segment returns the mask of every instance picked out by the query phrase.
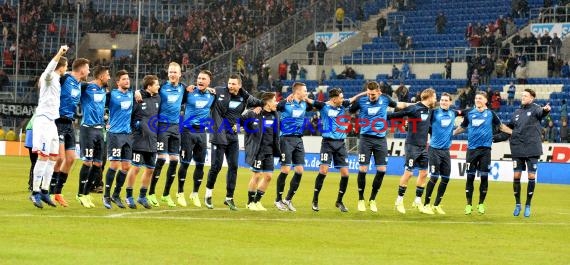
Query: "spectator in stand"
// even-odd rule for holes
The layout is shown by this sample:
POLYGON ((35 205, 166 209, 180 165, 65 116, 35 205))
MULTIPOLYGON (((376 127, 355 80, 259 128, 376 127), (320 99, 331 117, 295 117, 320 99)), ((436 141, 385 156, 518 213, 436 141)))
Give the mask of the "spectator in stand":
POLYGON ((558 57, 560 54, 562 46, 562 42, 560 38, 558 37, 557 33, 553 33, 553 37, 550 43, 550 52, 556 54, 558 57))
POLYGON ((501 99, 500 92, 495 90, 491 98, 491 109, 495 111, 499 111, 499 110, 501 106, 501 99))
POLYGON ((245 72, 245 61, 243 57, 244 56, 239 55, 237 60, 236 63, 236 70, 241 73, 244 74, 245 72))
POLYGON ((538 52, 537 47, 538 43, 538 39, 533 35, 535 34, 527 33, 525 38, 523 40, 525 46, 525 50, 526 54, 530 54, 532 60, 535 60, 536 58, 536 53, 538 52))
POLYGON ((405 37, 404 32, 400 32, 396 39, 396 41, 401 50, 405 50, 406 48, 406 35, 405 37))
POLYGON ((387 24, 386 18, 382 15, 378 18, 376 26, 378 37, 383 36, 384 36, 384 31, 387 24))
POLYGON ((294 60, 291 64, 289 68, 289 72, 291 76, 291 80, 296 80, 298 74, 299 68, 299 67, 296 61, 294 60))
POLYGON ((513 19, 509 17, 508 16, 506 23, 506 36, 510 36, 512 35, 516 32, 517 28, 516 24, 515 24, 513 19))
POLYGON ((17 136, 13 129, 14 128, 10 128, 8 132, 7 132, 5 137, 6 141, 17 141, 17 136))
POLYGON ((397 38, 400 31, 399 25, 397 21, 398 20, 393 20, 391 25, 390 26, 389 30, 390 34, 391 37, 395 39, 397 38))
POLYGON ((527 84, 528 72, 528 66, 527 68, 526 64, 519 64, 516 69, 515 73, 517 80, 518 84, 527 84))
POLYGON ((451 79, 452 69, 452 60, 451 58, 447 58, 444 66, 445 70, 445 79, 451 79))
POLYGON ((439 12, 438 16, 436 17, 435 22, 436 31, 438 34, 442 34, 444 33, 447 22, 447 19, 443 12, 439 12))
POLYGON ((306 80, 307 70, 303 67, 301 67, 299 71, 299 77, 301 81, 302 81, 306 80))
POLYGON ((0 91, 4 91, 4 87, 8 86, 10 85, 10 81, 8 75, 3 71, 5 70, 0 69, 0 91))
POLYGON ((395 90, 397 91, 395 92, 398 99, 398 102, 408 102, 410 101, 409 94, 409 89, 401 82, 399 87, 395 90))
POLYGON ((320 39, 318 43, 316 48, 317 52, 319 66, 324 64, 324 59, 325 53, 328 49, 323 39, 320 39))
POLYGON ((344 71, 343 71, 344 73, 344 77, 345 75, 346 79, 356 79, 356 74, 355 70, 351 67, 347 66, 349 67, 346 67, 344 71))
POLYGON ((505 76, 506 68, 506 64, 502 57, 500 57, 496 60, 495 65, 495 73, 497 78, 501 78, 505 76))
POLYGON ((507 90, 508 98, 508 104, 509 106, 513 106, 515 94, 516 92, 516 87, 513 83, 512 80, 509 85, 508 92, 507 90))
POLYGON ((326 74, 325 70, 322 70, 321 73, 319 83, 321 85, 323 85, 325 80, 326 80, 326 74))
POLYGON ((514 76, 517 64, 516 63, 516 58, 511 54, 510 53, 508 57, 506 60, 506 76, 504 77, 511 78, 514 76))
POLYGON ((524 44, 524 40, 522 34, 522 32, 520 32, 514 36, 513 37, 511 40, 512 45, 514 46, 515 52, 520 53, 522 53, 524 44))
POLYGON ((561 119, 560 136, 560 143, 569 143, 568 133, 567 120, 565 119, 561 119))
POLYGON ((468 25, 465 31, 465 39, 469 41, 472 36, 474 32, 474 29, 472 23, 468 23, 468 25))
POLYGON ((307 46, 306 48, 308 57, 308 65, 312 65, 313 64, 314 56, 316 50, 316 46, 315 45, 314 40, 310 40, 310 42, 307 46))
POLYGON ((402 81, 408 79, 409 79, 409 74, 410 76, 411 70, 409 65, 405 59, 402 66, 402 70, 400 76, 400 80, 402 81))
POLYGON ((550 37, 548 32, 546 31, 542 37, 540 39, 540 46, 537 50, 537 52, 541 54, 541 57, 539 58, 543 58, 542 54, 544 54, 548 53, 548 50, 552 43, 552 38, 550 37), (543 47, 546 46, 548 47, 543 47))
POLYGON ((287 79, 287 75, 288 63, 286 59, 285 61, 284 61, 278 65, 278 68, 279 80, 285 80, 287 79))
POLYGON ((553 77, 553 74, 555 66, 556 59, 554 55, 555 54, 551 54, 551 55, 552 56, 548 57, 547 64, 547 75, 549 78, 553 77))
POLYGON ((558 131, 558 130, 554 125, 554 123, 552 119, 548 119, 548 124, 544 131, 545 131, 545 141, 549 142, 550 143, 557 143, 558 131))
POLYGON ((561 69, 561 77, 568 78, 570 77, 570 65, 569 67, 568 62, 565 62, 561 69))
POLYGON ((406 38, 405 49, 406 50, 412 50, 413 48, 413 40, 411 36, 409 36, 406 38))
POLYGON ((476 48, 481 46, 481 36, 475 33, 470 36, 468 40, 471 48, 476 48))
POLYGON ((343 31, 343 23, 345 15, 345 12, 343 8, 339 6, 336 10, 335 12, 335 16, 336 26, 339 31, 343 31))
POLYGON ((479 86, 479 77, 478 70, 476 69, 474 69, 472 74, 471 77, 471 89, 473 90, 477 90, 479 86))
POLYGON ((400 77, 400 72, 398 68, 394 65, 393 66, 391 74, 393 75, 391 75, 391 79, 396 80, 398 80, 400 77))

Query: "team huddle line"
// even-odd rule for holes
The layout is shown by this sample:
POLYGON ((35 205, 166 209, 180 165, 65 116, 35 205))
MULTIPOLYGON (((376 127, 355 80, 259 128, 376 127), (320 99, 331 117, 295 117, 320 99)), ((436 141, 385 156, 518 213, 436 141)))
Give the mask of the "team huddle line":
POLYGON ((514 112, 511 124, 503 124, 494 112, 487 108, 487 98, 484 92, 477 93, 474 107, 466 110, 451 110, 452 95, 443 92, 436 108, 437 97, 434 89, 428 88, 421 92, 421 101, 415 104, 398 102, 383 94, 377 81, 367 82, 365 91, 347 100, 339 87, 328 90, 329 101, 321 102, 308 98, 306 85, 299 82, 292 84, 292 95, 277 103, 275 93, 265 92, 256 97, 243 90, 240 75, 230 75, 226 86, 209 88, 213 73, 207 70, 200 71, 195 85, 187 86, 180 82, 181 70, 179 63, 171 62, 168 67, 168 81, 161 85, 156 75, 144 76, 141 90, 132 91, 128 72, 122 69, 115 74, 116 89, 106 90, 111 75, 106 67, 93 68, 94 81, 82 82, 89 74, 89 61, 80 57, 74 60, 71 73, 67 73, 66 46, 62 46, 39 79, 40 95, 36 112, 33 119, 30 146, 39 156, 32 168, 30 201, 38 208, 43 208, 43 204, 69 206, 61 193, 75 158, 75 131, 73 127, 76 105, 81 104, 83 115, 80 128, 80 152, 83 163, 79 175, 77 201, 85 208, 96 207, 90 193, 102 171, 105 154, 110 164, 104 178, 105 187, 102 202, 105 208, 137 208, 137 204, 149 209, 164 204, 171 207, 187 205, 184 188, 189 166, 193 159, 196 165, 192 173, 193 189, 189 197, 193 205, 213 209, 213 191, 225 157, 228 167, 226 178, 226 193, 223 202, 230 210, 238 210, 234 198, 237 176, 239 147, 238 132, 245 131, 245 160, 251 169, 246 208, 253 211, 267 211, 261 201, 273 177, 274 158, 279 158, 281 165, 276 185, 275 208, 284 211, 296 211, 293 201, 304 173, 305 153, 302 137, 309 124, 305 118, 308 111, 319 111, 319 124, 322 136, 319 171, 315 179, 311 210, 319 211, 319 195, 331 165, 339 169, 341 175, 335 206, 342 212, 349 212, 343 200, 347 190, 349 175, 345 138, 354 129, 359 133, 357 186, 358 190, 357 211, 378 211, 376 197, 382 185, 388 159, 386 132, 398 130, 407 132, 405 148, 405 171, 398 186, 394 209, 403 214, 407 213, 403 201, 414 168, 419 170, 416 186, 416 194, 412 207, 425 214, 446 214, 440 204, 449 182, 451 167, 449 150, 453 134, 468 132, 466 199, 465 215, 470 215, 473 210, 474 179, 477 175, 481 179, 479 201, 475 208, 479 214, 485 214, 492 141, 510 140, 514 171, 515 217, 521 213, 521 172, 527 170, 529 179, 524 215, 529 218, 538 159, 542 151, 539 130, 528 130, 540 126, 540 121, 550 112, 550 106, 541 107, 533 103, 536 93, 529 88, 522 92, 522 106, 514 112), (208 148, 206 127, 211 145, 211 167, 207 173, 204 200, 200 200, 198 193, 205 175, 204 166, 208 148), (369 198, 365 198, 366 177, 373 156, 376 169, 369 198), (162 196, 156 195, 156 187, 167 158, 169 162, 162 196), (134 184, 141 167, 144 171, 138 197, 134 197, 134 184), (169 194, 177 175, 178 183, 175 202, 169 194), (293 175, 285 194, 286 179, 292 169, 293 175), (459 127, 454 126, 457 116, 464 117, 459 127), (433 205, 432 195, 441 178, 433 205), (104 121, 106 107, 109 111, 108 121, 104 121), (124 187, 127 197, 120 197, 124 187), (494 126, 501 133, 494 133, 494 126))

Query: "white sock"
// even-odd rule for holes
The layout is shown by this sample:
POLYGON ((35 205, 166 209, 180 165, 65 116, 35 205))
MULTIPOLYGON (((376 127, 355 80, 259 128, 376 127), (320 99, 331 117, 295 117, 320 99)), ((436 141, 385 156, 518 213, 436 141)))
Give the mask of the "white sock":
POLYGON ((421 197, 415 197, 415 202, 419 204, 421 204, 421 197))
POLYGON ((404 197, 402 196, 398 196, 397 199, 398 204, 399 202, 403 202, 404 197))
POLYGON ((47 160, 46 167, 45 166, 42 182, 41 189, 45 190, 49 190, 50 185, 52 177, 54 170, 55 164, 56 162, 52 160, 47 160))
POLYGON ((226 197, 226 200, 232 200, 234 198, 228 197, 226 197))
POLYGON ((194 196, 198 194, 198 192, 192 192, 193 197, 194 196))
POLYGON ((212 197, 213 190, 211 189, 206 188, 205 197, 212 197))
MULTIPOLYGON (((34 167, 33 174, 34 172, 33 183, 33 191, 36 192, 40 192, 40 186, 42 186, 42 178, 45 171, 45 167, 47 166, 47 161, 42 160, 38 159, 34 167)), ((49 186, 49 181, 48 183, 48 188, 49 186)))

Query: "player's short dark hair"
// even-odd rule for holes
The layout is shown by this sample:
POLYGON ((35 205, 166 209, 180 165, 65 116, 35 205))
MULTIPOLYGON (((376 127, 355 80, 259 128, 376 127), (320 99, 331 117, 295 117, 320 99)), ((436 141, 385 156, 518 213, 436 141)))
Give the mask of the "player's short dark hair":
POLYGON ((213 79, 213 75, 211 71, 207 70, 202 70, 198 73, 201 74, 205 74, 209 76, 209 77, 211 81, 213 79))
POLYGON ((295 82, 292 86, 292 91, 295 92, 301 87, 304 86, 306 87, 306 84, 301 82, 295 82))
POLYGON ((380 86, 378 82, 374 81, 370 81, 368 82, 367 82, 365 86, 367 90, 379 90, 380 88, 380 86))
POLYGON ((84 58, 76 58, 73 63, 72 66, 72 70, 75 71, 80 70, 78 69, 84 66, 89 64, 91 62, 88 59, 84 58))
POLYGON ((117 80, 117 82, 120 78, 120 77, 124 75, 128 75, 129 74, 127 70, 123 69, 118 71, 117 71, 115 75, 115 77, 117 80))
POLYGON ((143 90, 147 89, 148 87, 154 83, 154 81, 158 81, 159 80, 157 76, 155 75, 147 75, 145 76, 144 76, 142 84, 143 86, 143 90))
POLYGON ((239 74, 234 74, 236 73, 232 74, 229 76, 229 79, 237 79, 239 84, 243 83, 242 82, 242 80, 239 74))
POLYGON ((343 93, 342 89, 337 87, 336 87, 329 90, 328 95, 329 98, 332 98, 340 96, 341 93, 343 93))
POLYGON ((56 66, 56 69, 60 68, 61 67, 62 67, 67 64, 68 61, 67 58, 62 56, 62 58, 61 56, 56 66))
POLYGON ((441 97, 448 97, 448 98, 451 102, 452 99, 451 94, 447 93, 448 92, 443 92, 441 95, 441 97))
POLYGON ((264 102, 266 102, 270 100, 276 96, 276 93, 272 92, 264 92, 261 96, 261 100, 264 102))
POLYGON ((533 89, 527 88, 525 89, 524 90, 524 91, 529 93, 533 98, 536 98, 536 93, 533 89))
POLYGON ((99 78, 102 74, 109 70, 107 67, 103 66, 96 66, 93 70, 93 75, 95 78, 99 78))

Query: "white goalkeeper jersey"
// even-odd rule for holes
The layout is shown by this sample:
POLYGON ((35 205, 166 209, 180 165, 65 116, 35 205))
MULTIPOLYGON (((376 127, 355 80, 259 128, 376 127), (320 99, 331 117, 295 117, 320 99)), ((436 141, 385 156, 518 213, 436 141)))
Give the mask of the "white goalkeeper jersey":
POLYGON ((35 112, 36 116, 42 115, 52 120, 59 118, 60 96, 61 91, 60 80, 60 75, 54 71, 57 65, 58 61, 51 60, 45 70, 42 74, 39 80, 39 88, 40 86, 38 105, 35 112))

